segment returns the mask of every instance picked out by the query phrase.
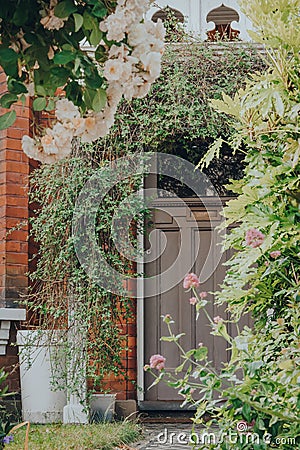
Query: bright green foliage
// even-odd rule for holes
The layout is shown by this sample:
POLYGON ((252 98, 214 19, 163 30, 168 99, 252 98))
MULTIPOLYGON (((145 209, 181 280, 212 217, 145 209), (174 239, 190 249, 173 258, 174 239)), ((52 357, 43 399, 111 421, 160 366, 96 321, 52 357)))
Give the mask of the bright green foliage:
MULTIPOLYGON (((116 123, 106 141, 114 144, 115 148, 123 152, 139 150, 164 152, 170 154, 174 154, 197 164, 201 156, 205 154, 210 144, 220 136, 224 139, 228 139, 233 130, 226 116, 215 111, 209 103, 209 98, 218 99, 222 98, 222 92, 231 95, 244 84, 244 80, 249 73, 263 70, 264 65, 255 47, 250 45, 245 47, 233 46, 229 44, 221 44, 221 51, 217 52, 214 46, 203 43, 182 43, 168 45, 163 58, 162 73, 160 79, 153 85, 150 95, 145 99, 135 99, 131 103, 123 102, 116 117, 116 123)), ((211 179, 220 193, 224 193, 223 185, 227 182, 231 176, 237 177, 241 175, 241 162, 243 155, 232 156, 232 150, 223 144, 223 153, 219 161, 204 171, 211 179)))
MULTIPOLYGON (((298 272, 299 256, 299 199, 299 158, 300 154, 299 135, 300 88, 299 79, 299 48, 286 44, 277 49, 270 49, 269 54, 270 69, 262 76, 254 76, 233 100, 224 96, 224 101, 213 101, 212 104, 220 111, 225 112, 240 120, 237 122, 238 132, 232 139, 234 146, 242 142, 247 146, 246 167, 244 179, 231 183, 229 187, 238 196, 225 207, 226 226, 239 221, 240 226, 232 231, 226 243, 226 248, 233 247, 238 251, 229 263, 229 269, 222 291, 218 295, 219 301, 228 301, 230 308, 239 314, 243 309, 254 311, 254 315, 262 317, 262 324, 266 322, 265 314, 268 308, 274 308, 279 316, 282 308, 286 307, 289 301, 295 301, 299 286, 298 272), (259 248, 253 248, 245 245, 245 233, 251 228, 256 228, 265 234, 265 240, 259 248), (269 254, 274 251, 282 252, 276 259, 269 254)), ((298 15, 291 16, 283 13, 290 3, 295 6, 295 2, 281 2, 282 10, 275 11, 276 22, 279 12, 288 24, 291 28, 299 23, 298 15)), ((261 25, 265 41, 272 44, 267 33, 270 16, 268 12, 265 23, 261 17, 261 25)), ((264 10, 267 11, 267 3, 272 10, 271 2, 264 2, 264 10)), ((254 11, 257 6, 255 2, 254 11)))
MULTIPOLYGON (((130 103, 123 101, 118 112, 116 123, 108 137, 99 141, 95 147, 75 151, 71 158, 52 167, 46 166, 34 171, 31 183, 31 201, 34 206, 38 203, 37 214, 31 218, 32 235, 39 246, 38 254, 33 257, 31 278, 33 285, 32 292, 27 300, 33 314, 32 323, 41 325, 43 329, 66 328, 70 293, 77 299, 76 304, 78 319, 91 331, 87 349, 89 357, 88 375, 105 390, 102 381, 106 373, 120 374, 121 352, 126 345, 126 336, 120 334, 120 327, 116 325, 132 315, 132 301, 125 298, 121 300, 106 292, 90 280, 78 262, 75 252, 71 232, 74 206, 81 189, 97 168, 103 168, 110 160, 139 150, 177 152, 180 147, 184 157, 195 161, 201 150, 203 154, 211 141, 219 134, 227 138, 231 131, 223 117, 211 109, 207 99, 212 96, 219 98, 221 90, 225 89, 228 94, 239 86, 250 67, 258 68, 262 66, 254 49, 236 49, 231 51, 225 46, 221 56, 216 56, 208 46, 185 46, 179 51, 178 47, 170 48, 164 58, 163 76, 154 86, 150 97, 130 103), (226 79, 228 66, 232 68, 231 76, 226 79), (203 64, 199 66, 199 57, 203 64), (194 103, 191 109, 191 97, 194 103), (124 313, 120 315, 120 306, 124 313)), ((105 257, 112 266, 122 273, 132 269, 115 249, 110 234, 111 221, 118 204, 138 186, 139 178, 123 184, 99 205, 97 227, 99 243, 105 249, 105 257)), ((70 350, 66 347, 65 354, 71 358, 70 350)), ((55 381, 65 383, 65 379, 55 381)))
MULTIPOLYGON (((79 151, 67 160, 52 167, 44 166, 34 171, 31 181, 31 200, 34 207, 38 205, 35 216, 30 220, 32 236, 39 245, 39 249, 32 262, 33 270, 31 274, 32 290, 26 300, 31 312, 31 325, 38 326, 40 330, 71 330, 79 324, 88 333, 86 343, 87 376, 91 378, 92 384, 96 385, 101 383, 105 375, 113 373, 121 376, 123 372, 121 365, 121 351, 127 348, 126 339, 122 327, 132 315, 133 301, 126 297, 120 298, 108 292, 91 279, 80 264, 75 253, 72 231, 72 222, 75 202, 81 190, 97 169, 101 168, 103 179, 109 180, 109 168, 105 179, 104 167, 109 165, 110 153, 100 152, 97 146, 87 147, 79 151), (68 312, 74 298, 76 307, 73 312, 73 320, 68 326, 68 312)), ((132 265, 116 250, 111 234, 112 218, 117 207, 132 191, 138 189, 140 182, 140 174, 129 178, 110 191, 100 205, 96 204, 97 212, 96 237, 108 263, 120 273, 127 273, 132 270, 132 265)), ((66 341, 64 349, 62 344, 57 347, 53 363, 54 367, 60 368, 62 358, 66 358, 67 364, 79 358, 76 370, 69 385, 67 374, 54 370, 54 386, 66 389, 66 383, 70 391, 77 392, 81 390, 81 381, 85 374, 79 372, 85 369, 80 362, 81 348, 75 348, 66 341)), ((101 384, 101 389, 105 390, 105 385, 101 384)))
MULTIPOLYGON (((236 442, 228 439, 219 444, 203 445, 196 448, 227 450, 265 450, 274 448, 288 450, 299 448, 300 442, 300 277, 300 204, 299 171, 300 142, 299 129, 300 94, 299 72, 300 64, 299 16, 300 0, 285 0, 271 1, 243 0, 242 4, 246 12, 257 26, 256 40, 267 45, 268 70, 262 74, 253 76, 233 98, 223 94, 223 100, 212 100, 211 104, 219 111, 230 115, 236 131, 230 139, 233 150, 246 152, 244 176, 241 180, 232 181, 228 187, 236 194, 236 198, 231 200, 225 209, 226 226, 237 224, 230 232, 225 243, 225 248, 233 248, 236 252, 227 264, 228 268, 225 280, 216 296, 219 303, 227 303, 229 310, 237 320, 244 312, 252 312, 254 319, 253 329, 246 327, 233 339, 227 334, 234 324, 224 320, 210 321, 213 335, 222 337, 228 341, 231 352, 231 359, 218 374, 206 359, 202 364, 192 359, 193 353, 183 353, 186 376, 177 382, 169 374, 162 372, 159 378, 168 378, 186 400, 197 405, 195 423, 203 423, 204 415, 209 412, 211 416, 207 426, 216 425, 223 434, 238 433, 236 442), (249 239, 249 231, 260 237, 259 243, 249 239), (245 431, 249 431, 250 438, 239 430, 241 420, 245 431), (194 400, 193 388, 200 394, 200 400, 194 400), (251 441, 251 434, 260 439, 251 441)), ((200 166, 207 166, 221 147, 218 140, 201 162, 200 166)), ((205 311, 198 298, 197 312, 205 311)), ((179 341, 173 336, 173 340, 177 346, 179 341)))

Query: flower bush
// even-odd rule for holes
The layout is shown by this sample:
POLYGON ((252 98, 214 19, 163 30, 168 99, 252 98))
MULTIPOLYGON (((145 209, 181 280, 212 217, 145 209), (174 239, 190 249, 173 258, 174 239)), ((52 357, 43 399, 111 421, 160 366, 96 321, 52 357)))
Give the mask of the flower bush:
MULTIPOLYGON (((218 111, 228 114, 236 130, 230 142, 234 150, 245 152, 244 178, 231 182, 229 187, 237 196, 230 201, 224 211, 227 226, 238 223, 230 232, 224 244, 225 249, 232 248, 236 251, 227 264, 227 274, 219 292, 215 293, 216 301, 221 304, 226 303, 231 314, 230 325, 237 324, 237 337, 229 336, 229 322, 219 317, 211 318, 206 311, 206 299, 201 299, 195 287, 191 287, 197 314, 205 314, 211 326, 211 333, 225 339, 231 352, 231 359, 217 372, 207 359, 207 349, 203 345, 182 354, 183 362, 176 370, 177 377, 162 370, 156 377, 155 383, 163 379, 178 390, 184 398, 184 404, 192 403, 197 406, 194 422, 205 424, 209 429, 214 423, 225 438, 199 448, 230 450, 243 449, 255 450, 275 448, 289 450, 300 445, 300 419, 299 415, 300 397, 299 385, 300 375, 300 312, 299 273, 300 259, 299 236, 300 201, 299 188, 299 65, 300 40, 295 32, 299 27, 300 0, 272 1, 241 1, 245 11, 257 28, 255 39, 266 46, 268 67, 264 74, 254 74, 233 98, 223 94, 223 100, 213 100, 212 104, 218 111), (254 328, 245 327, 239 331, 238 320, 244 313, 252 313, 254 320, 254 328), (233 430, 237 433, 233 442, 228 437, 233 430)), ((180 335, 174 336, 171 317, 165 317, 170 335, 161 339, 180 345, 180 335)), ((201 168, 207 166, 218 151, 218 145, 214 145, 200 163, 201 168)))
MULTIPOLYGON (((19 100, 25 103, 27 96, 35 96, 32 105, 35 111, 54 111, 53 119, 47 128, 33 127, 33 137, 23 136, 23 149, 28 156, 46 163, 52 163, 71 154, 73 138, 81 138, 83 142, 91 142, 106 135, 114 122, 114 117, 120 100, 144 97, 149 92, 151 85, 159 76, 164 45, 165 30, 161 21, 155 23, 142 19, 149 6, 148 0, 88 1, 58 0, 43 1, 39 0, 30 0, 26 2, 2 2, 0 9, 0 64, 6 73, 8 91, 0 99, 0 106, 7 108, 19 100)), ((9 111, 0 117, 0 128, 2 129, 12 125, 16 117, 16 111, 9 111)))

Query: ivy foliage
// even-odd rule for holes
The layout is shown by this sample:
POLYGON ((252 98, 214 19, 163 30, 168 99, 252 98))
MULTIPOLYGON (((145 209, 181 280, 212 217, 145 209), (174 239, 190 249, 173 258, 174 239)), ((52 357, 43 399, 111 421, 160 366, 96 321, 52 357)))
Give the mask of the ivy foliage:
MULTIPOLYGON (((34 208, 34 215, 31 219, 31 237, 38 245, 38 251, 32 258, 31 291, 25 299, 31 315, 28 325, 37 330, 35 341, 44 336, 43 330, 50 330, 49 343, 57 341, 56 330, 63 330, 61 344, 53 354, 54 358, 53 363, 57 370, 53 381, 56 387, 64 389, 68 386, 69 392, 80 393, 82 388, 81 384, 87 375, 94 386, 99 385, 107 374, 122 375, 121 352, 127 349, 126 331, 126 323, 132 316, 134 309, 133 301, 125 296, 121 298, 108 292, 89 277, 77 258, 73 241, 81 237, 72 235, 72 225, 76 199, 87 181, 101 168, 104 178, 109 176, 109 161, 115 158, 108 149, 107 153, 100 152, 97 146, 88 146, 74 151, 72 157, 51 167, 47 165, 35 170, 31 178, 31 201, 34 208), (75 337, 75 342, 65 339, 67 332, 75 337), (71 366, 75 371, 71 379, 68 370, 71 366), (66 362, 67 371, 61 365, 62 357, 66 362), (81 339, 75 336, 82 332, 81 339), (86 360, 87 364, 82 364, 82 358, 86 360), (85 346, 81 346, 84 338, 85 346)), ((96 227, 96 239, 109 264, 120 273, 126 274, 134 269, 131 264, 115 248, 111 234, 112 217, 119 204, 140 186, 141 180, 138 174, 130 177, 111 189, 97 208, 96 227)), ((134 245, 135 237, 133 229, 130 236, 134 245)), ((138 217, 136 223, 138 227, 138 217)))
MULTIPOLYGON (((258 70, 263 66, 254 48, 223 47, 220 54, 215 54, 213 47, 206 45, 181 44, 184 46, 170 46, 164 58, 163 73, 160 80, 155 84, 149 98, 130 103, 123 101, 119 109, 116 122, 109 136, 98 141, 96 145, 74 151, 72 157, 53 166, 42 166, 33 172, 31 183, 31 202, 36 211, 31 220, 32 237, 38 245, 37 255, 33 255, 31 279, 32 291, 27 300, 32 313, 31 324, 38 325, 43 329, 68 329, 67 317, 70 301, 70 295, 76 299, 76 313, 80 322, 90 333, 87 340, 88 364, 88 375, 100 384, 107 373, 120 374, 121 354, 125 345, 125 337, 122 333, 123 326, 132 315, 133 302, 125 297, 121 299, 106 292, 90 280, 76 258, 71 230, 75 202, 85 183, 99 168, 118 157, 132 153, 157 151, 178 154, 195 163, 217 135, 229 137, 233 130, 228 124, 224 114, 219 114, 207 103, 210 97, 220 98, 223 89, 229 94, 243 83, 245 74, 251 70, 258 70)), ((98 209, 97 238, 110 264, 123 274, 133 268, 115 249, 110 234, 111 221, 116 207, 134 190, 138 188, 139 177, 121 185, 106 198, 98 209)), ((229 176, 233 170, 237 173, 236 162, 229 162, 229 151, 220 165, 209 172, 213 181, 218 181, 221 190, 224 176, 229 176)))
MULTIPOLYGON (((116 123, 107 141, 123 152, 140 150, 175 154, 196 164, 206 152, 210 144, 221 135, 225 140, 229 138, 233 130, 225 114, 218 113, 209 103, 209 99, 220 99, 223 92, 230 95, 242 86, 247 75, 251 72, 260 72, 265 66, 255 46, 241 46, 223 43, 218 46, 202 43, 192 43, 169 44, 164 57, 161 77, 154 85, 149 96, 145 99, 140 100, 136 99, 131 103, 123 102, 116 117, 116 123)), ((232 177, 239 178, 242 174, 243 154, 232 155, 232 151, 227 145, 223 144, 224 153, 221 159, 205 171, 221 195, 226 193, 224 185, 232 177)))

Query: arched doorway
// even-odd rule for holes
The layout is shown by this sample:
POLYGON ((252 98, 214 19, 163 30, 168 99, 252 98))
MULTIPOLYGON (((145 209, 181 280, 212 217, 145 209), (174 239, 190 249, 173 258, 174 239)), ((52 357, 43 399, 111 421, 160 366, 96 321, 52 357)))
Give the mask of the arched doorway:
POLYGON ((219 7, 214 9, 209 12, 206 18, 207 23, 212 21, 215 25, 215 28, 212 30, 207 32, 208 39, 209 41, 226 40, 232 41, 238 39, 240 33, 238 30, 234 30, 231 25, 233 21, 239 22, 240 18, 238 12, 232 8, 226 6, 223 4, 219 7))
POLYGON ((178 22, 183 23, 184 23, 184 15, 179 11, 175 9, 168 6, 167 7, 160 9, 154 13, 152 17, 152 21, 156 23, 159 20, 157 19, 162 19, 160 20, 164 21, 169 18, 167 17, 170 15, 171 15, 176 18, 178 22))
POLYGON ((185 19, 183 14, 179 11, 173 8, 167 6, 164 8, 160 9, 154 13, 152 17, 152 21, 156 23, 160 19, 163 21, 166 29, 166 42, 180 42, 184 40, 185 31, 184 28, 185 19))

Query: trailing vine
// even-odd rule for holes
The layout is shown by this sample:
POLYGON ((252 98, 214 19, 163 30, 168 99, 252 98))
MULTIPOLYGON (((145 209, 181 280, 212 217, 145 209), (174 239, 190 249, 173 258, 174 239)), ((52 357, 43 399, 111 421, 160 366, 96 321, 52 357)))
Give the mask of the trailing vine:
MULTIPOLYGON (((214 111, 208 103, 210 97, 220 98, 223 89, 229 94, 243 84, 245 75, 251 70, 260 70, 263 66, 255 48, 224 47, 220 54, 215 54, 215 48, 205 44, 184 44, 169 47, 164 58, 163 74, 146 100, 123 101, 117 113, 117 119, 109 136, 99 140, 95 145, 73 150, 72 156, 52 166, 42 166, 33 172, 31 180, 31 203, 35 206, 35 213, 31 219, 31 234, 38 246, 37 254, 32 257, 31 290, 26 301, 31 312, 30 325, 41 329, 64 330, 65 334, 70 327, 68 316, 71 297, 75 299, 77 320, 89 331, 86 341, 88 377, 103 388, 103 380, 108 373, 119 375, 122 370, 121 354, 126 344, 126 337, 122 331, 122 325, 134 314, 135 302, 127 297, 117 297, 107 292, 91 281, 77 260, 71 230, 75 202, 86 181, 100 168, 105 168, 107 163, 121 156, 142 151, 146 153, 156 151, 178 154, 193 162, 197 161, 216 136, 230 137, 232 130, 224 116, 214 111)), ((97 230, 98 241, 106 257, 120 272, 133 271, 134 267, 120 255, 112 244, 110 226, 114 210, 126 196, 138 188, 141 181, 137 175, 110 192, 98 209, 97 230)), ((222 162, 212 169, 208 169, 208 174, 221 193, 223 183, 233 172, 238 176, 236 164, 241 162, 241 157, 231 160, 231 154, 227 148, 222 162)), ((67 346, 64 353, 70 358, 69 350, 67 346)), ((65 385, 67 376, 66 372, 62 380, 65 385)), ((132 228, 132 241, 136 239, 132 228)), ((61 386, 62 379, 55 381, 61 386)), ((137 221, 142 221, 142 216, 137 221)))

